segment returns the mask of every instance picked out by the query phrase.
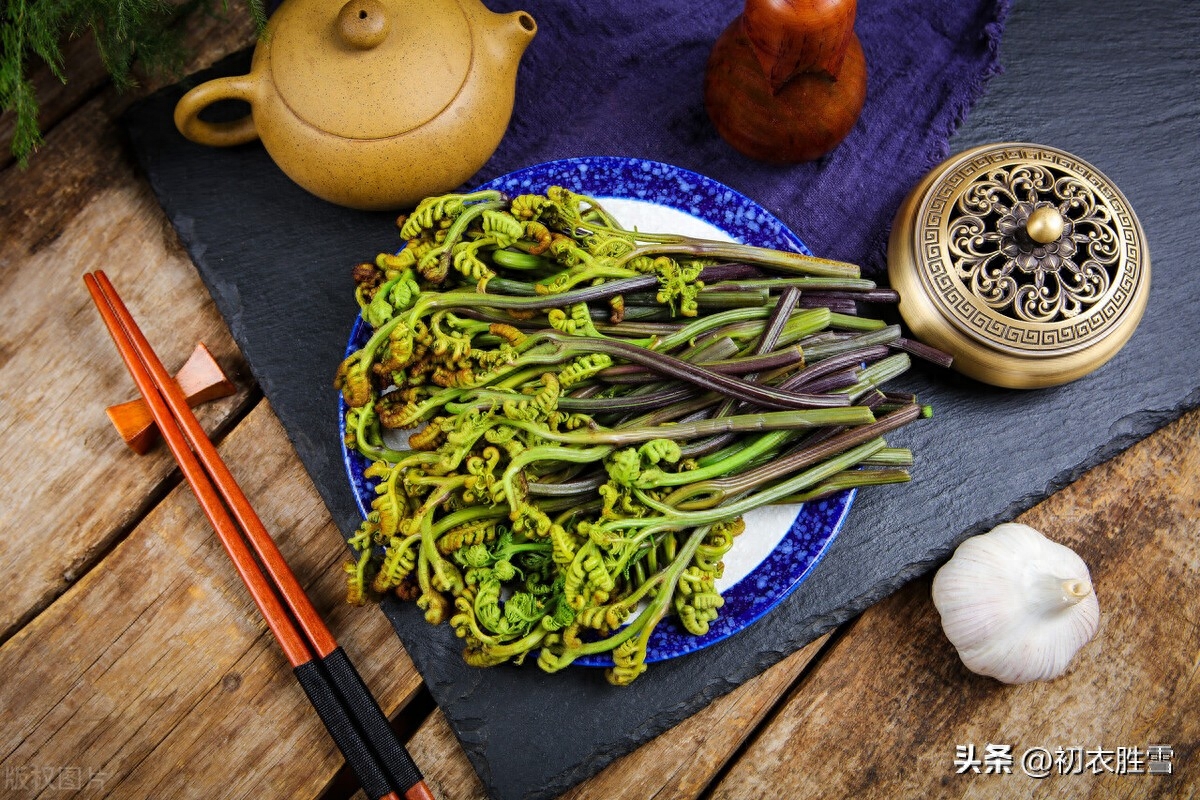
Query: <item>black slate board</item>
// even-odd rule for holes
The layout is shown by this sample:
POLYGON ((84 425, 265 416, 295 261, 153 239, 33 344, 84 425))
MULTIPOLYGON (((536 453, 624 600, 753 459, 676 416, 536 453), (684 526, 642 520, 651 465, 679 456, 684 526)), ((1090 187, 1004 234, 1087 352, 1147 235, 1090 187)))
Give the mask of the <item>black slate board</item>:
MULTIPOLYGON (((963 538, 1007 519, 1200 402, 1200 272, 1194 266, 1200 247, 1198 128, 1200 124, 1200 19, 1182 2, 1147 0, 1132 15, 1123 2, 1018 2, 1009 18, 1002 50, 1006 73, 996 79, 951 144, 955 152, 978 143, 1012 140, 1051 144, 1092 162, 1121 187, 1145 227, 1153 260, 1153 287, 1144 322, 1126 348, 1102 370, 1068 386, 1032 392, 996 390, 938 371, 917 369, 905 384, 937 409, 936 419, 891 437, 920 454, 915 481, 902 489, 861 492, 847 526, 804 587, 753 628, 695 655, 655 665, 631 687, 614 691, 593 670, 575 669, 550 677, 533 668, 478 671, 461 666, 458 644, 445 627, 431 631, 412 607, 384 606, 489 791, 499 798, 541 798, 557 794, 937 564, 963 538)), ((340 527, 349 532, 358 522, 338 452, 334 393, 326 390, 356 311, 344 273, 351 260, 395 247, 390 216, 346 211, 315 201, 285 179, 257 145, 218 152, 184 143, 169 125, 178 90, 168 90, 135 107, 126 119, 134 147, 163 205, 340 527)), ((220 66, 228 73, 244 71, 245 58, 220 66)))

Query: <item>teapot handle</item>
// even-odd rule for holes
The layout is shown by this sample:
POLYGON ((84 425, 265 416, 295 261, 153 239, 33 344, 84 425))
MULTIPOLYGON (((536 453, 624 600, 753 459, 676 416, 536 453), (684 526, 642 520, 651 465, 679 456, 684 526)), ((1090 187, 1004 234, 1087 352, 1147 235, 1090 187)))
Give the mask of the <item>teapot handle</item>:
POLYGON ((253 75, 243 75, 213 79, 193 88, 178 101, 173 117, 177 128, 184 137, 199 144, 221 147, 233 146, 255 140, 258 136, 252 116, 248 114, 240 119, 226 122, 210 122, 200 119, 200 113, 211 104, 223 100, 242 100, 253 103, 256 96, 256 81, 253 75))

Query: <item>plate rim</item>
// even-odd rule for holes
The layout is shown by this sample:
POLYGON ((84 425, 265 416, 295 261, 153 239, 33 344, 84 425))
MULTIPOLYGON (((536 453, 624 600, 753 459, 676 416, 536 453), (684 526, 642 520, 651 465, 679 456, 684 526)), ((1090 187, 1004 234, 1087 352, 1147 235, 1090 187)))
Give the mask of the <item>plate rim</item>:
MULTIPOLYGON (((832 522, 815 552, 807 549, 808 562, 787 587, 749 615, 738 619, 736 626, 723 625, 717 630, 699 636, 678 632, 671 614, 662 620, 652 636, 646 662, 651 663, 672 659, 707 648, 753 626, 791 595, 811 575, 843 528, 858 492, 854 488, 833 494, 818 503, 834 501, 840 505, 830 514, 832 522), (672 635, 681 642, 673 648, 653 647, 654 637, 672 635)), ((689 169, 658 161, 633 157, 605 156, 577 156, 541 162, 506 173, 479 184, 473 191, 495 188, 527 173, 565 171, 569 166, 582 173, 594 163, 610 169, 627 169, 635 167, 645 171, 664 170, 710 188, 730 193, 741 205, 751 207, 771 221, 784 241, 796 251, 812 255, 802 239, 768 209, 732 187, 689 169)), ((345 444, 346 403, 338 392, 338 426, 343 464, 356 507, 361 517, 366 518, 370 508, 364 500, 362 468, 355 460, 366 462, 366 458, 345 444)), ((801 506, 788 529, 767 556, 737 583, 721 592, 726 598, 754 576, 784 541, 797 535, 805 503, 801 506)), ((654 203, 694 216, 715 227, 725 230, 720 222, 697 215, 690 209, 656 199, 595 193, 596 198, 612 197, 654 203)), ((352 325, 343 357, 347 357, 357 349, 356 343, 362 336, 365 323, 360 312, 352 325)), ((572 664, 587 667, 611 667, 613 662, 608 655, 600 654, 577 659, 572 664)))

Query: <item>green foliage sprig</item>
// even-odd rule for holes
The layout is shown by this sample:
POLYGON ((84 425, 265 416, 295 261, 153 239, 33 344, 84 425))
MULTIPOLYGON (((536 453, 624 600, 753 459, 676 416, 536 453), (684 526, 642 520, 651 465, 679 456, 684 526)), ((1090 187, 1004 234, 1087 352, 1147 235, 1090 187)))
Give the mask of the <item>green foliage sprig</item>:
MULTIPOLYGON (((31 153, 43 142, 38 119, 39 104, 30 75, 38 60, 45 63, 55 77, 66 83, 62 42, 91 30, 104 66, 120 90, 135 86, 132 70, 136 62, 151 75, 179 76, 186 58, 181 21, 197 11, 212 12, 216 0, 186 0, 177 3, 166 0, 8 0, 0 17, 0 110, 16 114, 11 151, 23 167, 31 153)), ((267 21, 263 0, 245 0, 260 31, 267 21)))

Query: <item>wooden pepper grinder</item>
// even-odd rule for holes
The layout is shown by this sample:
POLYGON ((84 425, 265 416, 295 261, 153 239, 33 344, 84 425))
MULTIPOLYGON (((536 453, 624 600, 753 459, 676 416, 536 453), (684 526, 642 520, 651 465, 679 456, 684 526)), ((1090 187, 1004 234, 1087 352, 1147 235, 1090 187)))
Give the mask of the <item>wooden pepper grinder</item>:
POLYGON ((759 160, 789 163, 816 159, 832 150, 851 130, 861 111, 866 95, 866 63, 860 43, 853 29, 857 0, 746 0, 743 14, 736 18, 716 41, 708 62, 705 83, 706 110, 721 136, 743 154, 759 160))

